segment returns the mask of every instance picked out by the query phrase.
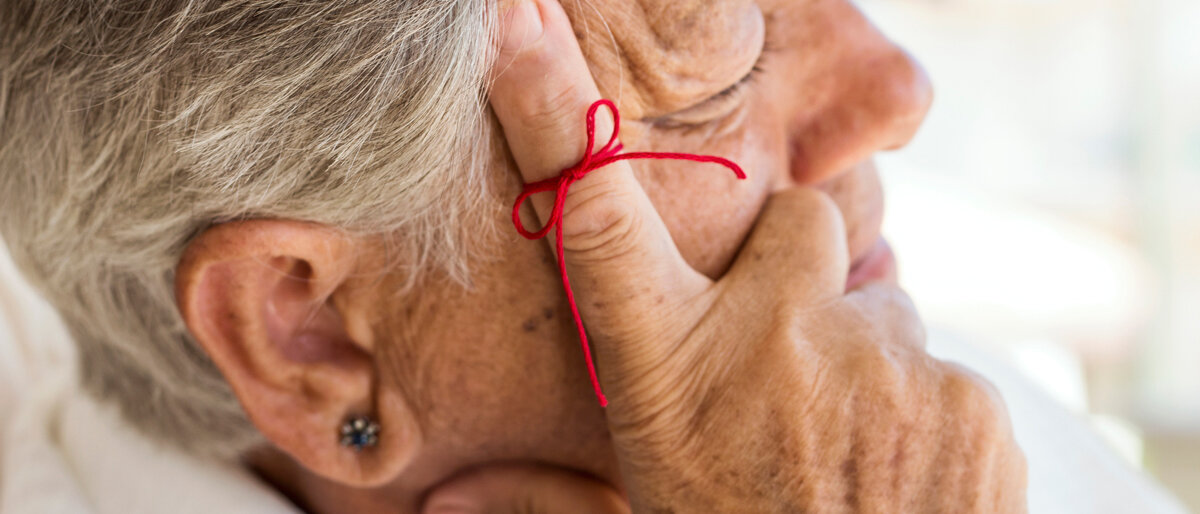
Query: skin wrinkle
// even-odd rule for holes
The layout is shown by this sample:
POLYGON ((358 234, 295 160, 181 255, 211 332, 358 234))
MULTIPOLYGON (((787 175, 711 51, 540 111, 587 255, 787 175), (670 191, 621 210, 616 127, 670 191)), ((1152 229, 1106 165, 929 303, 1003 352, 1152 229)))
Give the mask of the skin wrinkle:
MULTIPOLYGON (((624 100, 626 63, 625 62, 623 53, 612 29, 608 21, 601 10, 594 5, 594 3, 589 2, 588 6, 594 14, 601 22, 607 36, 607 41, 617 60, 616 68, 618 72, 617 81, 618 85, 618 89, 612 100, 618 105, 621 105, 624 100)), ((589 26, 585 16, 585 27, 589 26)), ((581 44, 585 40, 581 38, 581 44)))
MULTIPOLYGON (((386 206, 408 218, 441 221, 390 231, 379 240, 367 236, 355 243, 355 250, 383 248, 387 265, 396 264, 395 272, 369 281, 358 278, 385 265, 366 258, 332 294, 333 303, 349 319, 359 320, 370 338, 353 337, 371 357, 372 389, 364 398, 345 399, 345 409, 360 409, 378 395, 401 399, 413 412, 409 414, 380 401, 380 415, 413 416, 423 438, 407 465, 379 487, 363 488, 349 482, 321 478, 329 469, 306 468, 284 450, 299 447, 305 452, 330 451, 330 433, 341 420, 335 415, 320 423, 309 423, 304 412, 291 416, 258 416, 275 434, 269 451, 251 461, 273 483, 303 481, 304 501, 314 512, 352 510, 390 512, 415 509, 423 493, 459 471, 506 460, 547 463, 590 475, 621 488, 622 475, 605 411, 598 408, 583 371, 581 354, 548 245, 526 241, 514 234, 504 212, 517 193, 519 176, 500 130, 493 132, 492 144, 436 145, 416 150, 431 138, 478 119, 466 115, 453 119, 445 118, 446 92, 438 81, 420 80, 413 83, 423 91, 389 104, 376 80, 388 83, 400 77, 370 77, 365 75, 402 73, 402 60, 419 58, 425 52, 443 52, 454 55, 418 66, 413 70, 443 70, 448 63, 485 53, 446 47, 474 37, 469 35, 418 48, 384 63, 351 62, 331 71, 354 46, 343 42, 324 47, 296 28, 311 24, 323 34, 340 35, 316 18, 284 23, 288 36, 311 46, 290 46, 277 39, 226 41, 214 40, 205 60, 210 66, 228 62, 230 69, 205 69, 205 85, 182 86, 177 94, 195 93, 199 96, 175 103, 166 102, 161 117, 178 120, 178 126, 160 127, 168 141, 160 149, 172 150, 176 140, 192 141, 183 147, 189 156, 216 170, 194 176, 181 174, 162 181, 189 193, 181 205, 163 206, 154 193, 162 190, 159 183, 139 185, 146 198, 128 200, 151 213, 191 210, 188 214, 174 214, 181 220, 229 213, 229 219, 274 214, 273 219, 258 218, 265 226, 293 219, 317 218, 323 224, 341 228, 357 213, 369 219, 390 219, 376 210, 360 208, 364 201, 386 206), (463 248, 449 243, 431 250, 432 232, 455 230, 446 224, 466 217, 449 215, 458 212, 479 213, 468 226, 471 234, 496 232, 486 258, 474 259, 470 289, 451 279, 449 271, 421 273, 420 260, 445 258, 447 251, 456 254, 463 248), (425 191, 450 191, 451 186, 487 192, 470 202, 439 193, 424 200, 403 198, 399 193, 415 191, 419 176, 434 167, 383 166, 402 156, 404 164, 449 147, 446 154, 458 154, 463 147, 479 148, 478 167, 426 185, 425 191), (276 47, 270 54, 293 62, 233 61, 241 55, 276 47), (389 244, 417 246, 413 254, 388 252, 389 244), (300 193, 328 193, 330 188, 338 188, 335 197, 303 197, 300 193), (245 159, 272 164, 267 170, 247 167, 245 159), (532 331, 525 330, 522 321, 541 319, 532 331), (381 105, 391 105, 386 114, 366 111, 381 105), (345 160, 353 160, 363 168, 345 169, 345 160), (258 66, 270 72, 261 77, 253 75, 258 66), (353 131, 339 140, 336 130, 353 131), (282 97, 259 98, 277 90, 282 97), (228 196, 239 196, 235 205, 227 204, 228 196), (329 181, 313 183, 314 177, 329 177, 329 181), (347 77, 345 84, 327 77, 347 77), (241 91, 230 101, 228 91, 241 91)), ((877 206, 869 205, 879 199, 877 171, 868 163, 874 151, 904 143, 912 132, 898 129, 895 121, 919 119, 927 106, 925 84, 911 73, 917 69, 902 59, 880 58, 881 53, 894 56, 894 47, 875 33, 858 28, 867 23, 843 0, 765 0, 758 2, 703 3, 637 5, 615 0, 565 2, 580 34, 591 75, 601 82, 602 93, 632 91, 621 105, 630 122, 626 130, 639 134, 641 143, 650 148, 722 155, 741 163, 752 174, 749 180, 734 184, 726 177, 688 164, 678 165, 662 162, 635 164, 635 174, 677 246, 681 257, 703 274, 715 278, 725 274, 765 206, 768 195, 818 181, 843 219, 851 258, 861 255, 864 244, 878 236, 877 206), (689 104, 738 80, 762 47, 756 37, 770 29, 773 49, 762 76, 747 87, 740 101, 746 115, 729 121, 729 130, 674 131, 636 120, 640 113, 669 112, 677 106, 689 104), (837 141, 837 123, 843 119, 857 119, 862 125, 879 128, 871 139, 856 131, 837 141), (871 94, 880 90, 862 85, 866 82, 916 81, 909 86, 897 85, 886 96, 887 109, 880 109, 871 94), (799 140, 805 143, 802 165, 791 152, 799 140), (864 76, 862 63, 873 63, 879 68, 864 76), (810 169, 824 169, 825 175, 815 180, 810 169), (845 168, 830 170, 832 163, 849 163, 845 168), (713 37, 697 40, 708 29, 713 37), (682 12, 685 20, 670 19, 682 12), (727 25, 736 30, 715 30, 727 25)), ((827 495, 839 502, 836 471, 848 449, 842 442, 822 439, 837 434, 841 424, 859 422, 839 395, 849 388, 838 358, 828 355, 805 359, 777 348, 768 354, 817 367, 801 377, 772 368, 770 387, 754 390, 758 376, 750 373, 726 380, 742 390, 729 390, 705 398, 711 419, 733 412, 744 418, 721 422, 767 417, 772 440, 791 438, 778 453, 787 459, 764 463, 760 454, 749 468, 732 474, 744 478, 756 471, 799 496, 793 499, 809 506, 827 495), (721 403, 747 394, 759 401, 745 403, 740 410, 722 408, 721 403), (833 473, 797 475, 792 467, 798 462, 833 473), (788 407, 772 411, 764 406, 785 395, 788 407), (794 391, 821 388, 799 402, 794 391)), ((691 344, 694 355, 684 360, 688 370, 697 373, 682 381, 664 381, 659 387, 681 382, 691 389, 703 388, 702 377, 741 372, 713 360, 696 362, 702 356, 723 354, 702 351, 746 336, 746 326, 763 316, 747 315, 712 322, 730 331, 704 345, 691 344)), ((114 152, 124 133, 146 135, 114 121, 113 129, 97 143, 109 153, 82 154, 82 161, 96 163, 83 177, 60 173, 21 178, 27 180, 83 179, 79 189, 96 188, 105 178, 128 179, 120 170, 96 159, 98 154, 117 162, 126 153, 114 152)), ((143 256, 153 254, 144 248, 169 246, 148 234, 172 230, 139 226, 140 237, 119 238, 103 231, 111 218, 96 218, 88 229, 99 232, 96 244, 128 253, 131 248, 143 256)), ((778 291, 778 282, 792 279, 786 266, 775 261, 771 252, 759 252, 764 261, 747 276, 761 276, 756 292, 771 291, 777 294, 755 296, 760 302, 768 296, 793 301, 805 294, 801 291, 778 291)), ((198 367, 157 364, 152 368, 172 387, 208 390, 214 398, 233 398, 212 392, 215 386, 191 377, 208 377, 215 384, 223 383, 214 370, 207 374, 194 372, 198 367)), ((140 291, 135 282, 121 282, 118 287, 88 289, 104 292, 91 302, 80 301, 78 309, 94 308, 115 296, 125 305, 170 305, 170 296, 152 291, 139 298, 124 298, 140 291)), ((631 318, 629 327, 644 336, 664 335, 683 326, 676 320, 689 310, 680 308, 673 312, 648 311, 631 318)), ((372 55, 410 35, 377 37, 367 19, 360 27, 351 21, 376 11, 367 8, 338 22, 363 39, 372 55)), ((804 352, 820 352, 819 339, 842 343, 837 337, 863 336, 827 327, 815 330, 804 344, 804 352)), ((145 341, 165 341, 204 356, 207 347, 192 346, 176 332, 158 331, 145 341)), ((665 298, 669 305, 674 296, 640 283, 627 292, 626 300, 665 298)), ((94 363, 118 361, 98 354, 116 347, 97 337, 84 359, 94 363)), ((45 136, 45 126, 26 124, 35 129, 15 142, 44 146, 57 139, 45 136)), ((253 306, 231 314, 230 325, 253 325, 256 311, 253 306)), ((479 82, 471 82, 455 100, 476 106, 479 82)), ((144 401, 144 390, 159 395, 164 385, 138 389, 125 384, 130 401, 144 401)), ((786 222, 808 214, 800 211, 791 218, 781 218, 779 233, 803 233, 803 225, 786 222)), ((103 324, 119 325, 132 319, 106 310, 95 313, 103 324)), ((23 157, 0 140, 0 165, 18 161, 23 157)), ((179 263, 168 249, 160 249, 153 259, 171 270, 179 263)), ((735 452, 724 452, 714 459, 727 469, 738 470, 735 452)), ((77 300, 62 293, 69 290, 62 280, 47 287, 57 293, 56 303, 77 300)), ((663 350, 647 345, 636 355, 648 362, 662 357, 663 350)), ((403 446, 408 440, 385 428, 388 445, 403 446)), ((176 421, 164 427, 187 426, 190 417, 156 413, 176 421)), ((127 370, 112 365, 100 378, 121 377, 127 370)), ((727 441, 743 439, 736 428, 719 435, 727 441)), ((150 165, 178 154, 147 154, 150 165)), ((11 209, 30 209, 30 202, 17 196, 11 209)), ((793 282, 796 288, 816 287, 806 276, 793 282)), ((790 246, 799 253, 825 244, 794 244, 790 246)), ((431 34, 451 33, 448 25, 427 20, 423 24, 445 28, 431 34)), ((120 262, 141 266, 146 260, 124 255, 120 262)), ((607 297, 609 310, 620 308, 621 296, 607 297)), ((126 100, 136 107, 140 92, 130 90, 126 100)), ((304 382, 297 388, 312 394, 322 390, 304 382)), ((186 33, 179 45, 205 40, 186 33)), ((304 231, 283 240, 323 236, 304 231)), ((236 33, 235 26, 217 25, 225 36, 236 33)), ((769 329, 754 330, 768 338, 783 337, 769 329)), ((161 315, 156 311, 130 309, 149 318, 161 315)), ((219 256, 232 248, 212 247, 206 251, 219 256)), ((380 3, 380 14, 389 14, 394 3, 380 3)), ((80 213, 79 209, 63 207, 64 218, 80 213)), ((0 185, 12 185, 17 179, 0 175, 0 185)), ((37 250, 43 255, 52 255, 54 248, 45 245, 37 250)), ((663 367, 646 365, 637 370, 652 373, 663 367)), ((80 158, 73 152, 60 152, 59 159, 80 158)), ((748 444, 740 448, 759 452, 766 447, 748 444)), ((116 183, 112 192, 127 191, 128 184, 116 183)), ((183 244, 196 238, 166 236, 183 244)), ((186 76, 187 70, 169 66, 169 71, 186 76)), ((473 66, 461 73, 485 74, 473 66)), ((721 352, 737 352, 735 345, 726 345, 721 352)), ((301 376, 319 377, 322 373, 305 371, 301 376)), ((703 476, 703 469, 687 469, 695 476, 703 476)), ((89 192, 79 190, 76 198, 87 199, 89 192)), ((125 61, 131 69, 148 65, 125 61)), ((71 262, 49 264, 65 269, 71 262)), ((83 262, 107 264, 102 258, 83 262)), ((446 1, 445 5, 478 5, 446 1)), ((189 225, 187 233, 195 235, 197 228, 189 225)), ((178 327, 180 321, 163 315, 178 327)), ((814 317, 808 325, 817 325, 820 320, 814 317)), ((161 142, 157 136, 142 141, 161 142)), ((140 340, 117 337, 113 341, 140 340)), ((177 57, 186 62, 186 52, 177 57)), ((715 420, 706 427, 720 426, 715 420)))
MULTIPOLYGON (((752 42, 762 38, 761 12, 753 2, 698 3, 678 4, 671 2, 654 3, 642 1, 618 10, 603 19, 618 19, 626 30, 607 32, 615 40, 618 54, 604 56, 610 48, 591 44, 591 33, 585 32, 581 47, 593 65, 593 71, 602 92, 623 91, 624 86, 630 85, 635 94, 623 99, 620 106, 627 116, 634 118, 656 117, 685 108, 723 89, 747 73, 757 59, 758 46, 752 42), (614 69, 628 72, 628 81, 619 73, 604 73, 614 69), (738 22, 741 18, 758 20, 758 24, 738 22), (649 20, 674 20, 669 23, 653 23, 649 20), (726 54, 724 58, 714 58, 715 54, 726 54), (738 8, 747 12, 734 14, 738 8)), ((586 14, 576 11, 567 11, 577 25, 589 26, 586 14)))
MULTIPOLYGON (((675 50, 674 45, 670 44, 670 40, 664 36, 664 29, 652 23, 646 23, 646 33, 650 35, 652 43, 651 48, 656 48, 665 53, 675 50)), ((640 16, 637 18, 643 20, 664 19, 663 17, 652 15, 651 9, 647 8, 648 1, 641 0, 634 3, 639 10, 640 16)), ((660 3, 655 3, 651 5, 663 5, 660 3)))

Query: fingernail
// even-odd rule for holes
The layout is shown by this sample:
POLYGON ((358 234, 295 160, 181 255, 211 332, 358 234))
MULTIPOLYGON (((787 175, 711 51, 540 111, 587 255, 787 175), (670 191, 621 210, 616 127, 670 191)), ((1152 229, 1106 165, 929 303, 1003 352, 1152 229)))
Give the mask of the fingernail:
POLYGON ((517 4, 508 9, 502 49, 507 52, 513 52, 518 51, 523 47, 536 41, 542 36, 544 29, 539 9, 535 0, 518 0, 517 4))

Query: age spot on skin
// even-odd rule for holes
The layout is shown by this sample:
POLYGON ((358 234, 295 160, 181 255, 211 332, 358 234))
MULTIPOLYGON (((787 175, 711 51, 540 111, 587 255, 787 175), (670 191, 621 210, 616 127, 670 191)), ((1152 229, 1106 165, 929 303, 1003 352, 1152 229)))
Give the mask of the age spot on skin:
POLYGON ((536 316, 528 319, 522 324, 522 328, 524 332, 529 333, 534 332, 538 327, 538 320, 536 316))
POLYGON ((856 511, 858 507, 857 489, 856 485, 858 476, 857 464, 853 458, 847 458, 842 465, 842 474, 852 485, 845 492, 844 500, 847 506, 856 511))

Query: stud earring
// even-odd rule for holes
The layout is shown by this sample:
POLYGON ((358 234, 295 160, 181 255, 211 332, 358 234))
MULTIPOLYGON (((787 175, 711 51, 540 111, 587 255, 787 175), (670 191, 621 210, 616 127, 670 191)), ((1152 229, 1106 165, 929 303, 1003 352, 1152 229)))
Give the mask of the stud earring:
POLYGON ((380 430, 380 426, 377 422, 366 416, 353 416, 342 425, 340 431, 340 442, 342 446, 352 448, 356 451, 360 451, 365 448, 373 447, 378 444, 378 434, 380 430))

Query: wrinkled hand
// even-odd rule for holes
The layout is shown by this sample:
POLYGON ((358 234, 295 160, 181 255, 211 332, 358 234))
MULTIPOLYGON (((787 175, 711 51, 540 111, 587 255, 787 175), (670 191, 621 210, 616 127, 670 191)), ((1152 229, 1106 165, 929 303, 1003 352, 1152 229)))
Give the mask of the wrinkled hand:
MULTIPOLYGON (((1003 404, 988 384, 963 369, 929 357, 924 350, 924 331, 906 295, 890 284, 873 284, 845 293, 844 288, 849 266, 843 221, 837 208, 825 194, 804 188, 773 195, 732 269, 716 283, 687 266, 628 164, 618 162, 576 183, 567 200, 564 227, 566 263, 593 343, 603 386, 611 402, 607 414, 631 505, 636 512, 1018 512, 1024 510, 1025 462, 1015 443, 1003 404)), ((526 182, 547 178, 578 161, 584 149, 583 112, 600 97, 563 11, 553 0, 526 0, 509 13, 490 101, 526 182)), ((546 220, 554 198, 549 193, 532 199, 538 216, 546 220)), ((611 125, 596 137, 606 141, 611 125)))

